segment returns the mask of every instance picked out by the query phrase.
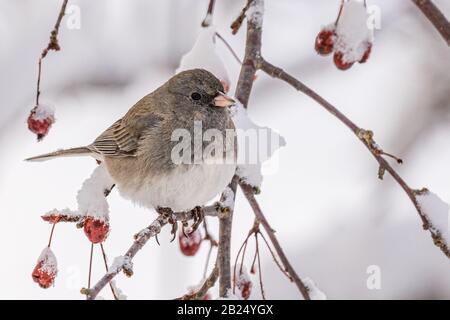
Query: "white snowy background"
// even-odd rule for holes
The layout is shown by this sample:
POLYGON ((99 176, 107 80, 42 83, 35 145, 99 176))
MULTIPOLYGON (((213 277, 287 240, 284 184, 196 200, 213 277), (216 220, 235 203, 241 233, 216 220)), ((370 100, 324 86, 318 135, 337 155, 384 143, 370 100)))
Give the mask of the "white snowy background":
MULTIPOLYGON (((50 53, 43 63, 41 102, 55 106, 57 121, 44 141, 38 144, 26 126, 26 118, 34 103, 38 55, 46 44, 62 1, 0 0, 0 143, 2 150, 0 161, 0 235, 2 287, 0 299, 82 299, 79 289, 86 285, 90 242, 73 224, 61 224, 56 227, 52 248, 58 260, 59 273, 54 287, 44 290, 32 282, 31 273, 40 253, 47 243, 50 227, 39 216, 54 208, 76 208, 77 191, 96 166, 95 161, 87 158, 60 159, 44 163, 25 163, 27 157, 61 148, 88 144, 139 99, 156 88, 174 74, 182 55, 192 47, 207 7, 207 0, 129 0, 68 1, 81 7, 81 30, 69 30, 63 20, 59 37, 62 51, 50 53)), ((450 298, 450 263, 421 228, 421 222, 408 198, 386 173, 384 182, 377 179, 377 166, 372 157, 352 133, 315 103, 286 85, 259 73, 251 96, 249 114, 258 124, 276 129, 286 138, 287 146, 280 150, 278 167, 264 179, 259 201, 300 276, 311 278, 329 299, 347 299, 450 298), (381 286, 380 290, 369 290, 366 284, 368 267, 375 265, 381 269, 381 286)), ((381 9, 381 29, 376 31, 372 55, 366 65, 356 65, 346 72, 336 70, 331 57, 319 57, 314 50, 314 39, 320 28, 335 19, 339 0, 300 1, 296 0, 266 0, 262 53, 268 60, 284 68, 315 89, 362 127, 374 130, 377 142, 387 151, 402 157, 405 162, 402 166, 394 165, 412 187, 428 187, 445 201, 450 202, 450 52, 441 37, 411 2, 406 0, 367 1, 381 9)), ((183 256, 166 228, 160 237, 161 247, 153 239, 134 259, 134 276, 129 279, 121 274, 116 283, 130 299, 170 299, 181 295, 201 280, 207 245, 193 258, 183 256)), ((109 199, 112 232, 104 245, 111 260, 123 254, 132 242, 132 235, 155 219, 155 212, 135 207, 113 191, 109 199)), ((244 48, 245 27, 235 36, 231 36, 229 26, 244 4, 244 0, 217 0, 214 24, 242 57, 244 48)), ((293 284, 287 282, 273 263, 267 251, 262 249, 266 297, 298 299, 300 295, 293 284)), ((238 193, 232 242, 234 257, 253 220, 253 215, 242 195, 238 193)), ((240 67, 219 40, 217 45, 230 77, 233 93, 240 67)), ((98 247, 95 251, 93 281, 105 272, 98 247)), ((435 0, 436 4, 450 17, 450 1, 435 0)), ((260 298, 256 278, 252 298, 260 298)), ((107 288, 100 294, 109 300, 111 291, 107 288)), ((216 232, 216 225, 210 218, 210 229, 216 232)), ((249 267, 253 249, 252 242, 249 247, 249 267)))

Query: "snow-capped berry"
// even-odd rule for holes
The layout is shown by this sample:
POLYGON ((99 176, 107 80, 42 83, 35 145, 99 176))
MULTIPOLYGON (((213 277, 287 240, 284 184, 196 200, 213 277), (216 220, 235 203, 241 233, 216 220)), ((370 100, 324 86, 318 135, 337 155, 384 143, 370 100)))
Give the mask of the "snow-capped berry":
POLYGON ((245 267, 246 266, 236 265, 236 273, 234 281, 236 286, 239 291, 242 298, 242 299, 246 300, 250 297, 252 290, 253 284, 247 271, 245 267))
POLYGON ((32 273, 32 277, 35 283, 36 282, 42 288, 46 289, 50 287, 54 282, 54 280, 56 275, 47 271, 43 269, 43 263, 41 260, 35 267, 32 273))
POLYGON ((29 116, 27 120, 28 127, 30 131, 36 134, 38 139, 39 140, 43 139, 48 133, 51 127, 55 120, 54 115, 54 111, 51 107, 43 105, 39 105, 32 109, 29 116))
POLYGON ((32 273, 32 277, 33 281, 37 283, 42 288, 46 289, 53 285, 57 274, 57 263, 56 258, 50 248, 46 247, 42 252, 32 273))
POLYGON ((335 55, 335 62, 338 68, 345 70, 351 66, 351 63, 362 61, 363 64, 369 57, 374 35, 374 30, 368 26, 367 22, 370 17, 364 4, 364 2, 355 0, 349 0, 344 3, 341 15, 337 23, 336 30, 336 35, 334 51, 339 53, 337 57, 335 55))
POLYGON ((240 286, 238 287, 240 291, 241 295, 244 300, 247 300, 250 296, 252 289, 252 287, 253 285, 251 281, 245 281, 247 282, 242 282, 240 286))
POLYGON ((359 61, 359 63, 363 63, 367 62, 367 61, 369 58, 371 53, 372 47, 372 43, 368 43, 367 48, 363 55, 363 56, 359 61))
POLYGON ((334 46, 335 37, 336 37, 334 29, 326 28, 322 30, 321 30, 317 36, 315 42, 315 49, 319 55, 327 55, 333 52, 334 46))
POLYGON ((188 232, 187 237, 186 237, 183 232, 179 232, 179 239, 178 237, 180 249, 183 254, 187 256, 193 256, 197 253, 199 249, 203 239, 202 238, 201 232, 198 230, 193 231, 195 232, 189 233, 188 232))
POLYGON ((92 243, 100 243, 104 241, 107 237, 109 233, 109 224, 106 220, 97 219, 93 217, 87 217, 84 221, 84 232, 85 234, 92 243))
POLYGON ((341 70, 346 70, 350 68, 354 63, 355 62, 348 62, 344 60, 344 56, 342 52, 339 51, 334 53, 334 62, 337 68, 341 70))

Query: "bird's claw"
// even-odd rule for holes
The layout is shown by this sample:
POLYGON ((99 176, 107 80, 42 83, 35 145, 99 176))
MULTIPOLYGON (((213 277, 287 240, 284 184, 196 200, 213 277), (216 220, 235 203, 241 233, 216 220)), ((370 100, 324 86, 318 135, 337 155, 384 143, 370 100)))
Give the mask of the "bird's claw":
MULTIPOLYGON (((172 225, 171 233, 173 237, 171 240, 172 243, 174 241, 176 237, 176 233, 178 229, 178 223, 176 219, 172 210, 173 209, 162 207, 158 207, 156 210, 158 214, 170 224, 172 225)), ((159 244, 158 238, 157 240, 158 244, 159 244)))
POLYGON ((190 234, 191 234, 197 230, 200 225, 204 220, 204 213, 202 207, 198 206, 192 210, 193 218, 194 222, 189 233, 190 234))
POLYGON ((177 220, 175 220, 172 216, 168 218, 168 223, 172 225, 171 233, 173 236, 170 242, 172 242, 174 241, 176 237, 176 233, 178 229, 178 224, 177 220))

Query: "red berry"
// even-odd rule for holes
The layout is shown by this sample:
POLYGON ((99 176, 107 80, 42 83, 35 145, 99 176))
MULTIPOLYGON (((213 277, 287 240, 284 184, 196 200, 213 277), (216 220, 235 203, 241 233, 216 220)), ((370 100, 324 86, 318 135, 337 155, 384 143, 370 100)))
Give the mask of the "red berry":
POLYGON ((54 119, 53 115, 44 113, 37 107, 32 110, 27 120, 29 130, 36 134, 39 140, 40 140, 47 135, 50 128, 54 122, 54 119))
POLYGON ((106 221, 94 218, 95 217, 87 217, 84 222, 84 232, 85 234, 92 243, 100 243, 104 241, 107 237, 109 233, 109 223, 106 221))
POLYGON ((36 266, 33 271, 32 274, 33 281, 37 283, 42 288, 46 289, 53 285, 56 275, 56 273, 51 272, 43 268, 43 261, 40 261, 36 266))
POLYGON ((198 251, 200 247, 201 243, 203 239, 202 238, 201 232, 198 230, 196 230, 192 233, 188 234, 187 238, 182 231, 179 234, 179 239, 178 237, 180 249, 183 254, 187 256, 194 256, 198 251))
POLYGON ((246 282, 242 282, 240 286, 238 286, 239 291, 240 290, 241 295, 244 300, 247 300, 250 296, 252 289, 252 282, 250 281, 245 281, 246 282))
POLYGON ((32 277, 33 281, 37 283, 42 288, 48 288, 55 283, 54 282, 57 272, 57 263, 56 258, 50 248, 46 247, 42 252, 34 269, 32 273, 32 277))
POLYGON ((365 52, 364 53, 363 57, 359 60, 359 63, 363 63, 367 62, 367 61, 369 58, 371 53, 372 45, 373 44, 369 43, 367 48, 365 52))
POLYGON ((316 38, 315 43, 315 49, 319 55, 326 55, 330 54, 333 50, 334 46, 335 34, 334 30, 324 30, 320 31, 316 38))
POLYGON ((348 62, 344 61, 344 56, 342 52, 335 52, 334 57, 334 62, 337 68, 341 70, 346 70, 350 68, 354 63, 355 62, 348 62))
MULTIPOLYGON (((237 270, 234 280, 237 288, 240 292, 241 297, 246 300, 249 298, 252 291, 253 284, 249 276, 245 267, 240 265, 238 265, 234 268, 237 270)), ((250 272, 253 273, 252 268, 250 272)))

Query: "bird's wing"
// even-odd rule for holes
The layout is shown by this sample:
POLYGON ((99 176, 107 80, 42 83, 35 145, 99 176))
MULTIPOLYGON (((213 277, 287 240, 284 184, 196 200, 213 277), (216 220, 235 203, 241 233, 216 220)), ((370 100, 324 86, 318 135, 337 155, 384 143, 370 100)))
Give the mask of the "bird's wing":
POLYGON ((97 152, 104 156, 115 157, 134 156, 136 152, 138 144, 138 138, 131 132, 127 128, 124 124, 121 118, 105 131, 91 144, 90 148, 94 149, 97 152))
POLYGON ((163 119, 149 112, 140 112, 138 111, 121 119, 116 122, 99 136, 89 147, 104 156, 111 157, 132 157, 136 156, 140 138, 144 132, 156 126, 163 119))

